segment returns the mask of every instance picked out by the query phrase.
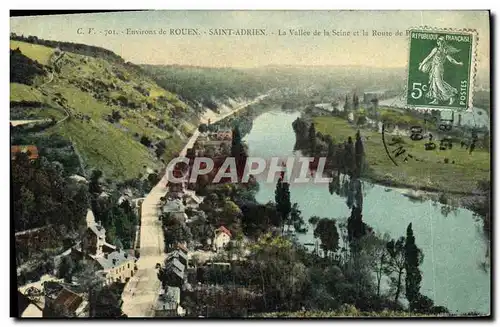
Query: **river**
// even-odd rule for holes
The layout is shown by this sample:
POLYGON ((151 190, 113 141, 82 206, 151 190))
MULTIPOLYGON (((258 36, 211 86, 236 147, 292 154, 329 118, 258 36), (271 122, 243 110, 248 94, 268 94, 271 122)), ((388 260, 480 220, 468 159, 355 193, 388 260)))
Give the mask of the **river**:
MULTIPOLYGON (((481 223, 474 218, 471 211, 459 208, 446 216, 441 213, 441 205, 429 201, 419 202, 413 201, 402 195, 401 191, 378 185, 366 187, 363 205, 363 220, 374 229, 377 234, 388 233, 393 239, 406 235, 406 227, 412 223, 417 245, 424 252, 424 260, 421 266, 423 277, 421 285, 421 292, 434 300, 435 304, 445 306, 453 313, 465 313, 473 311, 488 314, 490 310, 490 269, 481 267, 489 246, 482 234, 481 223)), ((291 124, 301 114, 297 112, 289 113, 277 108, 260 115, 254 120, 252 130, 243 138, 249 147, 249 156, 268 158, 274 156, 285 157, 294 156, 295 135, 291 124)), ((350 210, 346 204, 346 199, 329 193, 327 185, 323 184, 291 184, 290 189, 292 203, 297 202, 305 220, 314 215, 342 220, 350 216, 350 210)), ((256 196, 258 202, 265 203, 274 199, 275 184, 260 181, 260 189, 256 196)), ((308 233, 299 237, 300 241, 306 243, 315 241, 310 227, 308 233)))

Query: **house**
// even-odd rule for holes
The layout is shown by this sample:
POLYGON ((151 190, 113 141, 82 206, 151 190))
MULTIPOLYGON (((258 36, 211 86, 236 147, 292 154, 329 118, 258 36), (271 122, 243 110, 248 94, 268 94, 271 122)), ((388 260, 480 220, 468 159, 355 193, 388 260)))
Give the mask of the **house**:
POLYGON ((113 245, 106 242, 106 231, 104 227, 99 223, 90 224, 83 237, 81 245, 81 250, 86 259, 93 261, 100 275, 104 280, 105 285, 111 284, 114 282, 126 282, 133 276, 136 269, 136 264, 137 258, 133 255, 127 252, 117 248, 113 245))
POLYGON ((184 309, 180 305, 181 292, 179 287, 175 287, 167 286, 165 290, 161 289, 158 299, 155 310, 155 317, 170 317, 183 316, 185 313, 184 309))
POLYGON ((168 260, 176 258, 178 260, 186 267, 188 267, 188 255, 184 251, 178 250, 174 250, 168 254, 167 259, 168 260))
MULTIPOLYGON (((82 239, 82 250, 84 254, 89 255, 100 256, 106 253, 112 252, 116 250, 115 246, 106 242, 106 230, 99 222, 89 225, 82 239)), ((89 217, 88 221, 92 220, 89 217)))
POLYGON ((11 146, 11 159, 14 160, 17 154, 22 153, 23 153, 27 154, 29 159, 33 161, 39 158, 38 149, 35 145, 13 145, 15 146, 11 146))
POLYGON ((232 139, 232 131, 230 130, 220 130, 215 133, 215 136, 216 140, 221 141, 231 141, 232 139))
POLYGON ((222 226, 215 230, 215 235, 213 243, 214 251, 218 251, 222 249, 228 244, 232 237, 231 233, 226 227, 222 226))
POLYGON ((45 304, 44 311, 44 316, 49 317, 83 317, 87 316, 88 301, 85 300, 82 294, 77 293, 66 285, 56 282, 49 281, 44 283, 45 304))
POLYGON ((184 212, 185 211, 185 207, 181 199, 169 199, 164 206, 163 205, 162 211, 166 213, 180 212, 184 212))
POLYGON ((198 208, 199 205, 203 202, 203 198, 196 195, 195 192, 190 191, 186 191, 183 197, 183 200, 186 206, 192 208, 198 208))
POLYGON ((179 287, 183 285, 185 280, 185 266, 181 263, 179 259, 175 258, 171 258, 166 264, 165 268, 166 276, 166 280, 165 278, 166 285, 174 286, 178 286, 179 287))
POLYGON ((129 253, 120 249, 116 250, 116 251, 97 256, 91 256, 91 257, 97 265, 99 271, 99 275, 104 279, 104 284, 109 285, 115 282, 126 283, 134 274, 136 269, 136 264, 137 258, 129 253))
POLYGON ((180 243, 177 243, 176 245, 176 249, 182 252, 187 256, 189 251, 188 250, 186 246, 180 243))

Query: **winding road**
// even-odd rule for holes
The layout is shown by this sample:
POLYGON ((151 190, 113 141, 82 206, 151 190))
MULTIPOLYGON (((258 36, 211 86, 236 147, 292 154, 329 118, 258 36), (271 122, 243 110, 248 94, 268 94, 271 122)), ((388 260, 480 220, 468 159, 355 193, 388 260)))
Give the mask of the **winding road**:
MULTIPOLYGON (((167 172, 160 181, 150 192, 143 201, 141 209, 140 246, 140 257, 137 263, 138 270, 125 286, 122 296, 123 303, 122 310, 128 317, 154 317, 154 309, 161 285, 157 275, 157 271, 155 267, 157 263, 163 264, 166 256, 164 249, 164 235, 162 229, 161 221, 159 221, 161 197, 165 196, 167 192, 167 172)), ((232 111, 215 119, 211 119, 211 124, 219 121, 233 114, 250 105, 258 102, 267 97, 268 94, 257 97, 252 101, 241 105, 232 111)), ((200 134, 197 129, 179 154, 181 157, 186 155, 188 149, 192 147, 200 134)), ((205 123, 209 120, 206 114, 200 121, 200 123, 205 123)))

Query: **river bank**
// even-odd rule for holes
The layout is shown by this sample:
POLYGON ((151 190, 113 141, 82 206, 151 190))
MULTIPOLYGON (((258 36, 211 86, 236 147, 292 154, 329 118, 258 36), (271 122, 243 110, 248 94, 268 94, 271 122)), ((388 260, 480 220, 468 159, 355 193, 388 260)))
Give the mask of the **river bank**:
MULTIPOLYGON (((408 190, 378 185, 365 181, 363 192, 363 220, 380 235, 387 233, 394 239, 404 235, 406 226, 412 222, 418 247, 422 249, 425 257, 421 267, 423 275, 422 286, 422 293, 433 299, 437 305, 446 306, 453 313, 464 313, 475 311, 482 313, 490 313, 490 273, 487 264, 490 243, 484 237, 481 224, 474 216, 472 211, 459 207, 447 213, 446 207, 426 197, 439 194, 417 192, 419 200, 412 199, 408 190)), ((295 136, 291 123, 300 116, 300 112, 284 112, 279 106, 274 109, 262 114, 254 120, 252 130, 244 139, 249 149, 249 156, 268 158, 273 156, 286 157, 297 155, 295 136)), ((291 202, 297 202, 305 220, 313 216, 334 218, 343 223, 351 213, 344 197, 329 193, 327 185, 305 184, 290 185, 291 202)), ((275 184, 259 181, 259 190, 255 197, 261 204, 274 199, 275 184)), ((316 242, 311 226, 305 235, 299 235, 299 240, 303 244, 316 242)))

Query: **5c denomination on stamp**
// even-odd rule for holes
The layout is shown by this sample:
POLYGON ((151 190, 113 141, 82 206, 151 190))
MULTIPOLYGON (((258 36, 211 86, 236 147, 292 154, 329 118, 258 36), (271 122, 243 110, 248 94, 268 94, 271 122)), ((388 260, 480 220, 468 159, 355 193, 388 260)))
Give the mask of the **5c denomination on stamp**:
POLYGON ((478 39, 475 31, 464 30, 460 31, 427 28, 423 29, 411 29, 409 35, 409 58, 408 67, 406 103, 408 107, 419 108, 452 109, 458 111, 471 109, 474 85, 475 63, 475 45, 478 39))

